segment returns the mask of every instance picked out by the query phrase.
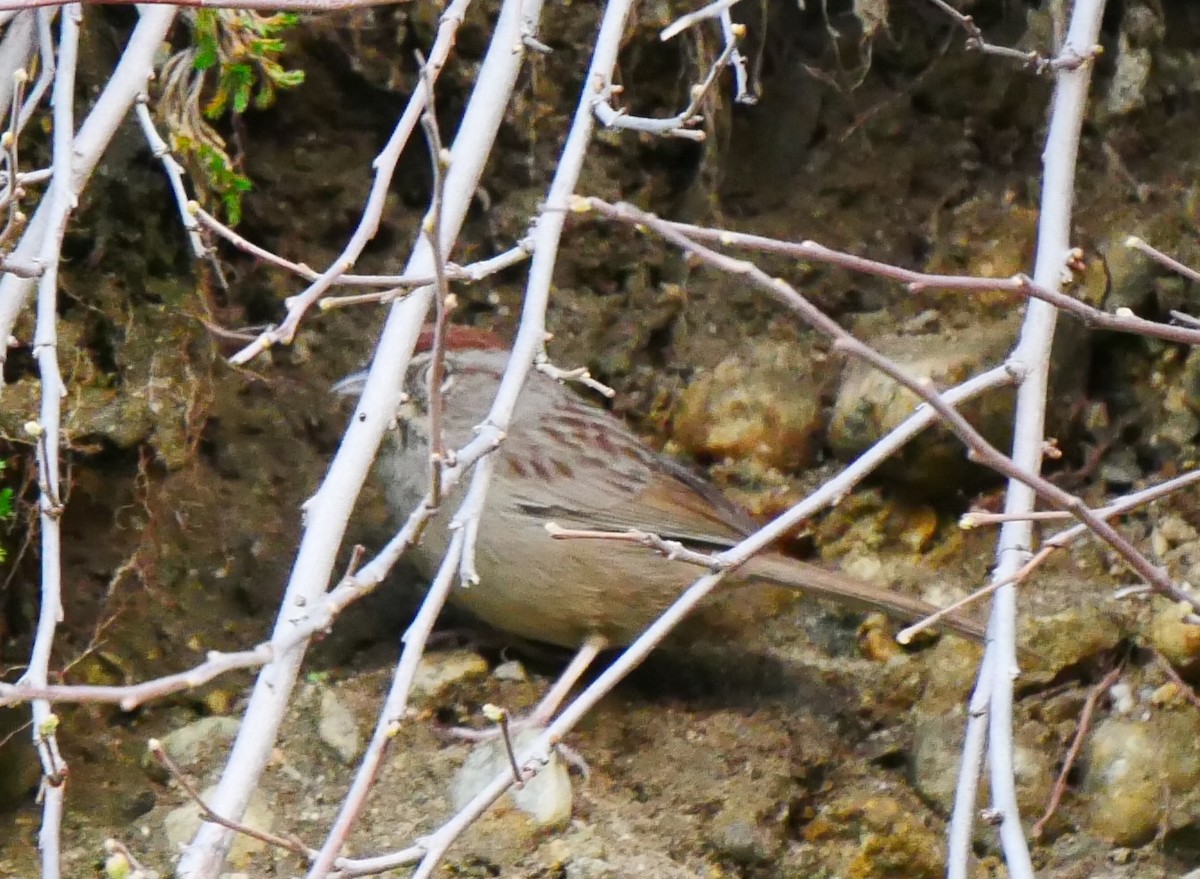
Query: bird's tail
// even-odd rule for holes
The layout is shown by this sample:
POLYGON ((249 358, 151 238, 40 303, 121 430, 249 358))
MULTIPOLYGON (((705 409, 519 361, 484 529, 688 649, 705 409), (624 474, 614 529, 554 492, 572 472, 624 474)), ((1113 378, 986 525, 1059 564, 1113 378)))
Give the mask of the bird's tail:
MULTIPOLYGON (((846 575, 803 562, 772 554, 752 558, 737 572, 746 580, 763 582, 796 590, 815 597, 861 610, 878 611, 903 622, 915 622, 937 613, 939 608, 919 599, 882 588, 846 575)), ((939 618, 937 626, 976 641, 985 641, 987 627, 956 611, 939 618)))

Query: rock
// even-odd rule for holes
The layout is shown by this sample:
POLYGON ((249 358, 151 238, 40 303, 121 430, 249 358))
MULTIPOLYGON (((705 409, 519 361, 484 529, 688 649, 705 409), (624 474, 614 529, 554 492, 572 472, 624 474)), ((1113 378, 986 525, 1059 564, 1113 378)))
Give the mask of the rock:
POLYGON ((777 846, 777 841, 772 838, 769 832, 748 821, 734 820, 720 823, 707 834, 707 840, 715 856, 722 860, 744 870, 750 870, 766 863, 777 846))
POLYGON ((516 660, 512 660, 498 664, 492 672, 492 676, 497 680, 515 682, 524 682, 528 681, 528 675, 523 664, 516 660))
POLYGON ((597 836, 593 827, 581 822, 574 822, 569 829, 558 835, 544 846, 541 861, 548 874, 573 879, 604 879, 626 875, 626 871, 620 869, 608 860, 608 854, 597 836))
MULTIPOLYGON (((526 782, 521 788, 511 787, 505 797, 531 817, 538 826, 556 826, 570 820, 572 805, 572 788, 566 766, 555 750, 549 752, 549 763, 532 779, 526 782)), ((452 788, 452 800, 455 811, 461 809, 500 772, 510 771, 510 762, 502 740, 483 742, 475 747, 455 777, 452 788)), ((518 731, 513 737, 513 747, 519 761, 523 750, 533 744, 542 731, 536 727, 518 731)))
POLYGON ((836 875, 850 877, 904 876, 908 879, 940 879, 946 870, 943 858, 944 841, 936 830, 914 812, 912 801, 899 792, 894 793, 881 786, 869 793, 853 786, 831 795, 817 817, 804 828, 804 840, 813 843, 824 838, 841 837, 849 841, 850 857, 836 875))
POLYGON ((1130 447, 1119 447, 1109 451, 1099 469, 1099 476, 1110 489, 1118 491, 1129 489, 1142 477, 1143 473, 1137 457, 1136 449, 1130 447))
POLYGON ((564 875, 566 879, 608 879, 617 875, 615 868, 605 860, 589 857, 580 857, 569 860, 566 864, 564 875))
MULTIPOLYGON (((163 827, 170 850, 177 850, 191 840, 201 824, 201 810, 198 803, 190 801, 168 813, 163 820, 163 827)), ((273 826, 274 816, 266 797, 261 790, 255 790, 251 795, 242 823, 257 830, 269 832, 273 826)), ((228 861, 238 869, 245 867, 250 857, 266 848, 266 842, 243 834, 235 834, 228 861)), ((210 803, 216 791, 214 786, 201 793, 201 799, 210 803)))
POLYGON ((1156 555, 1165 556, 1172 548, 1185 544, 1195 543, 1199 535, 1196 529, 1192 526, 1180 515, 1173 513, 1165 513, 1154 522, 1151 534, 1152 548, 1156 555))
MULTIPOLYGON (((949 387, 1004 361, 1015 337, 1018 315, 1014 313, 1010 318, 961 328, 943 328, 927 334, 885 334, 868 340, 873 347, 899 364, 909 375, 936 388, 949 387)), ((920 401, 917 396, 872 366, 856 360, 848 364, 836 396, 829 431, 829 444, 840 460, 852 460, 911 415, 920 401)), ((924 431, 886 464, 888 476, 938 496, 959 491, 969 466, 963 443, 945 428, 924 431)), ((989 441, 1003 445, 1011 430, 1012 393, 992 391, 961 406, 960 411, 989 441)))
MULTIPOLYGON (((954 713, 921 716, 914 725, 910 776, 916 790, 944 814, 949 815, 952 808, 961 756, 965 717, 961 709, 954 713)), ((1018 804, 1023 815, 1036 817, 1041 814, 1055 777, 1056 750, 1046 743, 1044 728, 1039 724, 1018 721, 1015 731, 1013 761, 1017 784, 1018 804)), ((980 802, 986 802, 987 783, 985 779, 981 784, 980 802)))
POLYGON ((1103 108, 1112 116, 1124 115, 1144 107, 1153 68, 1153 52, 1163 41, 1166 31, 1165 25, 1149 3, 1132 2, 1127 4, 1119 29, 1115 68, 1109 82, 1103 108))
MULTIPOLYGON (((1200 349, 1191 347, 1177 370, 1170 369, 1167 379, 1161 387, 1162 399, 1162 411, 1154 432, 1161 442, 1172 445, 1175 449, 1184 450, 1192 446, 1195 438, 1200 431, 1200 360, 1200 349)), ((1189 312, 1195 312, 1195 305, 1188 302, 1180 305, 1180 309, 1189 312)))
POLYGON ((362 735, 354 716, 336 696, 331 689, 323 689, 321 696, 319 713, 318 734, 322 741, 335 751, 342 763, 351 764, 358 755, 362 744, 362 735))
POLYGON ((183 769, 192 765, 211 748, 219 748, 233 741, 240 727, 240 721, 236 718, 224 716, 214 716, 200 719, 167 734, 161 738, 161 742, 168 755, 183 769))
POLYGON ((412 690, 414 695, 433 696, 460 680, 487 675, 489 669, 487 661, 477 653, 465 650, 453 650, 451 651, 426 653, 421 660, 414 678, 412 690))
POLYGON ((1100 722, 1091 733, 1081 766, 1084 772, 1083 799, 1087 829, 1114 844, 1134 846, 1149 842, 1164 826, 1168 829, 1195 822, 1200 816, 1200 802, 1196 790, 1200 777, 1200 754, 1195 743, 1197 715, 1194 710, 1152 710, 1137 718, 1108 718, 1100 722))
MULTIPOLYGON (((1022 680, 1046 683, 1057 679, 1065 670, 1079 666, 1115 648, 1124 634, 1117 620, 1093 603, 1079 601, 1058 612, 1051 612, 1038 606, 1035 599, 1028 602, 1023 610, 1020 630, 1023 654, 1021 658, 1022 680)), ((1068 595, 1077 592, 1064 577, 1061 594, 1068 595)), ((1047 585, 1052 585, 1057 578, 1051 578, 1047 585)))
POLYGON ((1143 635, 1173 666, 1187 668, 1200 659, 1200 625, 1189 621, 1194 618, 1195 609, 1186 602, 1172 603, 1159 599, 1154 602, 1155 610, 1143 635))
POLYGON ((824 430, 822 399, 830 387, 831 364, 810 350, 793 345, 766 342, 747 353, 727 358, 711 371, 702 374, 684 390, 673 416, 672 438, 680 448, 695 458, 712 461, 735 460, 785 472, 794 472, 813 466, 821 446, 824 430))
MULTIPOLYGON (((952 713, 960 710, 968 701, 973 688, 981 655, 980 646, 961 638, 941 638, 930 652, 931 661, 923 667, 923 686, 920 693, 920 710, 927 715, 936 715, 952 713)), ((894 684, 894 689, 902 689, 894 684)))
POLYGON ((961 755, 965 717, 961 710, 953 713, 920 717, 914 725, 910 771, 910 777, 917 792, 943 814, 949 814, 953 803, 958 767, 961 755))

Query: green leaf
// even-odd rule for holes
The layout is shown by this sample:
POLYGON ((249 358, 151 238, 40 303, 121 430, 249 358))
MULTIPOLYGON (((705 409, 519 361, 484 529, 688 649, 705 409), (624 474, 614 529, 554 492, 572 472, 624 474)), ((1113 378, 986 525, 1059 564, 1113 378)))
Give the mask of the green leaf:
POLYGON ((197 39, 197 51, 193 63, 194 70, 203 71, 209 69, 216 65, 219 56, 217 46, 215 40, 201 39, 197 39))
POLYGON ((250 83, 238 83, 233 95, 232 109, 235 114, 243 114, 249 106, 252 91, 250 83))
POLYGON ((235 226, 239 223, 242 217, 241 208, 241 199, 239 195, 235 193, 224 193, 221 198, 229 224, 235 226))
POLYGON ((273 104, 275 97, 275 91, 269 81, 264 83, 256 95, 254 101, 255 108, 261 110, 268 108, 273 104))
POLYGON ((196 12, 195 25, 195 32, 198 37, 203 37, 215 40, 218 32, 219 22, 218 16, 215 10, 207 9, 201 9, 196 12))
POLYGON ((281 53, 286 46, 282 39, 261 37, 251 41, 249 47, 250 54, 256 56, 281 53))
POLYGON ((280 70, 277 74, 273 74, 271 78, 276 85, 282 88, 294 87, 303 83, 305 79, 305 72, 302 70, 280 70))

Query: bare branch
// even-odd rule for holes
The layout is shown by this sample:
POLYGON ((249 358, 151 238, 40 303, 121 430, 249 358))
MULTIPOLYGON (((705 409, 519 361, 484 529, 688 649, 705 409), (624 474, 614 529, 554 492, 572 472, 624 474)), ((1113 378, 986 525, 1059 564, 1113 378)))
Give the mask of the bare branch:
MULTIPOLYGON (((57 355, 58 300, 57 295, 59 257, 69 218, 77 203, 72 185, 74 153, 74 98, 81 7, 74 5, 63 8, 53 91, 52 179, 47 196, 47 222, 37 259, 46 269, 38 281, 34 354, 38 363, 41 388, 40 414, 35 431, 39 472, 39 521, 41 541, 41 595, 36 634, 27 669, 21 681, 33 686, 44 686, 48 681, 49 664, 57 627, 63 620, 61 534, 60 523, 63 510, 59 466, 61 405, 65 390, 57 355)), ((58 749, 56 734, 58 719, 45 699, 33 702, 34 741, 43 766, 42 796, 43 818, 39 839, 43 879, 56 879, 60 874, 61 834, 67 767, 58 749)))
MULTIPOLYGON (((664 224, 693 240, 733 247, 739 247, 837 266, 852 271, 902 282, 914 293, 933 289, 981 292, 1004 291, 1043 301, 1072 315, 1089 327, 1137 334, 1185 344, 1200 344, 1200 329, 1189 329, 1142 319, 1123 309, 1108 313, 1021 274, 1006 278, 990 278, 929 274, 831 249, 814 241, 786 242, 762 236, 659 220, 664 224)), ((1069 248, 1063 255, 1074 255, 1069 248)))
MULTIPOLYGON (((706 263, 747 280, 795 312, 809 325, 833 339, 834 349, 869 363, 923 400, 937 411, 946 424, 967 445, 972 459, 1028 487, 1048 503, 1066 511, 1085 522, 1102 539, 1109 543, 1127 563, 1157 591, 1175 600, 1196 603, 1196 599, 1174 586, 1165 571, 1155 566, 1118 532, 1095 515, 1078 499, 1033 472, 1025 470, 990 444, 956 411, 925 383, 906 374, 897 364, 856 339, 818 309, 782 279, 772 278, 752 263, 734 259, 706 247, 678 232, 673 225, 627 204, 614 205, 590 197, 581 203, 607 217, 647 228, 706 263)), ((1019 374, 1024 374, 1026 367, 1018 357, 1009 366, 1019 374)), ((1043 448, 1039 438, 1038 455, 1043 448)))
MULTIPOLYGON (((135 5, 154 6, 170 6, 184 8, 261 10, 266 11, 288 11, 318 13, 349 9, 402 4, 412 0, 86 0, 80 5, 93 6, 131 6, 135 5)), ((67 0, 0 0, 0 11, 66 6, 67 0)))
MULTIPOLYGON (((1044 541, 1038 552, 1032 555, 1026 563, 1006 577, 996 579, 987 585, 924 619, 900 631, 896 640, 903 644, 909 643, 915 635, 935 625, 943 618, 978 600, 991 595, 1002 586, 1022 583, 1056 551, 1090 532, 1086 523, 1065 530, 1044 541)), ((1113 518, 1139 506, 1156 500, 1200 480, 1200 471, 1192 471, 1161 484, 1130 495, 1094 511, 1097 517, 1105 519, 1113 518)), ((965 514, 960 521, 960 527, 968 528, 983 524, 1023 521, 1050 521, 1072 518, 1069 513, 1062 511, 1042 511, 1036 512, 995 514, 976 512, 965 514)))
POLYGON ((1125 239, 1125 246, 1139 251, 1164 266, 1194 282, 1200 281, 1200 273, 1162 252, 1136 236, 1130 236, 1125 239))
POLYGON ((205 802, 200 793, 170 756, 158 739, 150 739, 147 744, 150 754, 167 769, 170 775, 184 790, 188 796, 200 809, 203 820, 214 823, 235 832, 308 858, 314 857, 315 851, 297 841, 259 830, 243 822, 229 819, 216 812, 205 802))
MULTIPOLYGON (((431 204, 421 227, 429 245, 434 272, 433 295, 434 312, 433 335, 430 352, 430 366, 427 377, 428 423, 430 442, 430 478, 429 497, 440 498, 442 474, 447 458, 443 426, 443 389, 445 374, 445 340, 450 312, 454 305, 449 289, 446 268, 446 257, 442 243, 442 220, 444 197, 444 173, 449 166, 450 156, 443 146, 436 118, 435 94, 429 68, 418 55, 421 66, 421 82, 426 94, 421 121, 429 152, 433 182, 431 204)), ((473 570, 472 559, 468 556, 463 559, 466 567, 473 570)))
MULTIPOLYGON (((321 488, 306 506, 306 528, 276 625, 277 634, 293 627, 296 613, 316 603, 326 588, 351 509, 399 399, 400 384, 432 295, 428 288, 420 288, 392 307, 355 413, 321 488)), ((527 17, 541 14, 536 0, 506 0, 487 54, 480 67, 476 88, 469 101, 452 148, 452 161, 445 180, 444 248, 456 238, 515 85, 523 55, 513 51, 527 17)), ((262 670, 212 804, 225 816, 240 816, 266 764, 303 657, 305 640, 262 670)), ((219 873, 230 838, 225 829, 205 824, 184 853, 177 874, 188 879, 212 879, 219 873)), ((430 60, 433 64, 466 8, 466 0, 459 0, 448 8, 430 60)), ((427 273, 433 269, 426 240, 419 238, 405 271, 427 273)), ((385 551, 397 551, 403 541, 393 540, 385 551)), ((383 191, 372 190, 382 210, 383 191)), ((364 243, 357 234, 350 249, 364 243)), ((404 116, 415 112, 411 103, 404 116)))
POLYGON ((337 279, 354 266, 363 250, 378 230, 390 183, 401 153, 425 109, 427 99, 454 44, 458 28, 462 21, 468 2, 451 3, 442 15, 436 40, 431 50, 424 74, 427 87, 414 91, 388 142, 373 163, 375 174, 359 224, 347 245, 331 266, 303 291, 287 300, 287 315, 279 327, 270 329, 229 359, 235 365, 243 365, 275 344, 291 342, 305 313, 337 279))
MULTIPOLYGON (((69 185, 72 196, 77 198, 82 192, 94 168, 110 142, 115 131, 138 95, 142 93, 153 70, 153 59, 163 42, 176 13, 175 7, 164 6, 143 11, 119 62, 77 133, 73 146, 72 176, 69 185)), ((12 338, 14 325, 33 287, 32 279, 7 273, 0 280, 0 340, 12 338)), ((51 200, 44 198, 24 231, 17 247, 8 257, 21 261, 36 259, 48 230, 51 200)), ((7 347, 0 345, 0 366, 7 358, 7 347)))

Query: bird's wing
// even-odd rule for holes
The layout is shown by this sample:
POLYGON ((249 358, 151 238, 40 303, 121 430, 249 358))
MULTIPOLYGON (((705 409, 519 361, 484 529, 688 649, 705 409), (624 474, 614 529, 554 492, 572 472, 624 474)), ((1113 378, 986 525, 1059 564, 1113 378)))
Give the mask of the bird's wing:
POLYGON ((753 523, 744 511, 724 497, 717 489, 671 459, 651 450, 616 418, 602 411, 581 405, 571 413, 587 424, 574 426, 575 434, 585 439, 572 453, 560 437, 547 438, 534 425, 524 437, 512 436, 498 451, 497 468, 507 468, 516 478, 510 502, 523 512, 568 528, 623 531, 633 529, 651 532, 666 539, 709 548, 727 548, 753 529, 753 523), (535 454, 514 455, 513 448, 536 449, 535 454))

